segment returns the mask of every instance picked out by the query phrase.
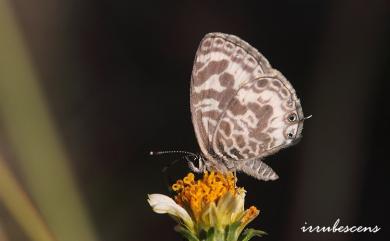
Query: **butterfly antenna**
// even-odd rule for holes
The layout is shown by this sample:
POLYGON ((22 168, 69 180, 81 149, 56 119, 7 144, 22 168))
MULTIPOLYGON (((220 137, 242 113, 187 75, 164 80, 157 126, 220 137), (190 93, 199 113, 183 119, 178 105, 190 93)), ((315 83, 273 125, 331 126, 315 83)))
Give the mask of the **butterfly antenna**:
POLYGON ((177 163, 180 159, 175 159, 177 160, 174 160, 168 164, 163 167, 161 171, 163 173, 164 173, 172 166, 177 163))
POLYGON ((152 151, 151 150, 149 154, 153 156, 153 155, 157 155, 172 154, 184 154, 194 156, 198 156, 194 153, 186 151, 174 150, 170 150, 168 151, 158 151, 156 152, 152 151))
POLYGON ((179 161, 179 159, 176 159, 174 160, 170 163, 164 166, 161 171, 162 173, 165 184, 169 192, 173 191, 172 190, 171 187, 172 179, 168 172, 169 168, 179 161))
POLYGON ((304 122, 306 120, 311 118, 312 116, 313 115, 308 115, 310 116, 307 116, 299 120, 299 122, 304 122))

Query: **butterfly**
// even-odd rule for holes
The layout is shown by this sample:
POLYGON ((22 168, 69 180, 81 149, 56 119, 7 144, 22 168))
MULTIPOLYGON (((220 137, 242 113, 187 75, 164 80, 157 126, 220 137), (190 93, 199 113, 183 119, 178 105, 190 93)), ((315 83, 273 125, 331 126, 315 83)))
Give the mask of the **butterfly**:
POLYGON ((195 56, 191 80, 190 100, 192 120, 197 140, 202 154, 198 156, 199 166, 189 161, 190 168, 196 172, 203 172, 207 170, 213 170, 222 172, 231 171, 241 171, 260 180, 276 180, 278 176, 273 169, 263 162, 263 158, 272 154, 295 143, 302 137, 303 121, 308 118, 304 117, 300 102, 292 85, 280 72, 272 67, 264 56, 249 44, 237 36, 221 33, 209 33, 202 39, 195 56))

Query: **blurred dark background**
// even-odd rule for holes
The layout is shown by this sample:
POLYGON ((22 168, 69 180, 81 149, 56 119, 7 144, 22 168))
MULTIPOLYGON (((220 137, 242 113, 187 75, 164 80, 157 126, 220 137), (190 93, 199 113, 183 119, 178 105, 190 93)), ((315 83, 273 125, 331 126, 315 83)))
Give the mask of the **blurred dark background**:
MULTIPOLYGON (((239 175, 239 184, 247 189, 247 205, 256 205, 262 213, 250 226, 270 233, 263 240, 386 240, 389 209, 385 198, 388 193, 386 162, 390 161, 385 151, 388 145, 389 109, 386 105, 390 58, 389 11, 388 1, 337 0, 331 1, 296 0, 286 1, 89 1, 40 0, 31 2, 16 0, 9 2, 15 15, 45 97, 49 104, 49 110, 70 160, 70 164, 95 231, 100 240, 182 240, 173 230, 175 222, 166 215, 154 214, 146 201, 148 192, 169 194, 160 170, 176 156, 149 157, 149 150, 184 150, 199 152, 191 120, 189 101, 190 76, 195 52, 202 37, 209 32, 223 32, 237 35, 261 51, 274 67, 281 71, 293 84, 302 103, 304 114, 314 116, 305 123, 302 141, 297 145, 282 151, 264 160, 282 177, 274 182, 260 182, 244 175, 239 175), (311 225, 332 226, 338 217, 341 221, 340 225, 378 226, 382 228, 377 234, 367 233, 303 233, 300 229, 306 222, 311 225)), ((184 163, 175 165, 168 174, 173 179, 181 178, 188 170, 184 163)), ((1 137, 3 148, 8 145, 6 137, 1 137)), ((18 236, 8 232, 11 241, 18 236)))

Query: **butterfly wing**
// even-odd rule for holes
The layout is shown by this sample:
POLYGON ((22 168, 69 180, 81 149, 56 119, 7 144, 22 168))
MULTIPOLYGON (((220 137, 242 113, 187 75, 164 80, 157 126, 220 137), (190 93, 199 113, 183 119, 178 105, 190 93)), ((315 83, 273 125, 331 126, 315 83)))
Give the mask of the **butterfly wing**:
POLYGON ((267 60, 255 49, 247 43, 235 36, 221 33, 209 33, 202 40, 196 54, 192 75, 191 86, 191 95, 190 95, 192 118, 196 136, 202 152, 207 159, 211 160, 215 155, 212 143, 213 137, 221 117, 226 111, 231 100, 236 96, 237 92, 243 85, 260 76, 272 73, 273 71, 267 60))
MULTIPOLYGON (((247 162, 254 160, 260 161, 261 158, 276 152, 296 142, 301 137, 301 133, 303 126, 303 114, 300 103, 291 84, 275 69, 274 73, 268 76, 262 76, 246 83, 239 89, 220 118, 214 133, 213 140, 213 148, 216 155, 230 165, 251 175, 253 175, 245 165, 253 162, 247 162)), ((259 173, 258 179, 262 179, 264 173, 259 173)), ((267 173, 272 176, 273 172, 271 168, 271 173, 267 173)))

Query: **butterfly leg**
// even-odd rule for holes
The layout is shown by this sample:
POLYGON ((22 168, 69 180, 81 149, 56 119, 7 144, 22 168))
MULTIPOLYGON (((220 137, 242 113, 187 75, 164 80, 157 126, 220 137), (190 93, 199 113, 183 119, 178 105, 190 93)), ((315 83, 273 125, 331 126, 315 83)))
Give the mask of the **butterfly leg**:
POLYGON ((234 179, 235 188, 237 188, 237 172, 235 169, 233 172, 235 180, 234 179))

